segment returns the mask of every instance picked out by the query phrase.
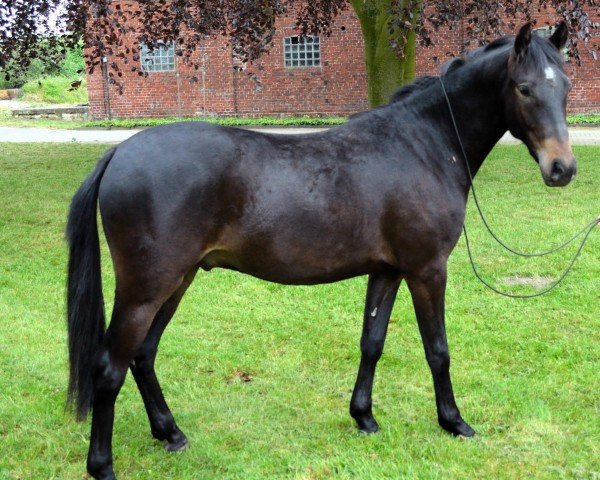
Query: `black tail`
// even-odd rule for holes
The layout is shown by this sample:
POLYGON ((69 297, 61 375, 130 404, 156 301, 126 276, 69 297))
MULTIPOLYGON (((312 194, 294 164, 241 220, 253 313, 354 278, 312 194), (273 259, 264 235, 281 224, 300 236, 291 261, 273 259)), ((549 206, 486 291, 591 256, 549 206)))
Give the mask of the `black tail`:
POLYGON ((99 160, 95 169, 82 184, 72 200, 69 213, 66 232, 69 249, 67 292, 67 312, 70 373, 68 392, 68 404, 75 407, 78 420, 84 420, 91 407, 93 396, 92 369, 94 360, 103 338, 105 327, 105 318, 100 265, 100 249, 97 224, 97 201, 100 182, 107 166, 116 149, 111 147, 99 160))

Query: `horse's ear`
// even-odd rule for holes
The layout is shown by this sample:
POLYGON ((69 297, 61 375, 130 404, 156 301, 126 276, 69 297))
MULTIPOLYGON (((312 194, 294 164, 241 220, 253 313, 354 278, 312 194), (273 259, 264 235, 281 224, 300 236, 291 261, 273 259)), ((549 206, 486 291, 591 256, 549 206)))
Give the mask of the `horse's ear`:
POLYGON ((556 27, 554 32, 549 39, 552 44, 559 50, 562 50, 565 46, 568 40, 568 34, 569 36, 568 28, 565 22, 561 21, 556 27))
POLYGON ((517 60, 521 60, 526 54, 529 46, 531 42, 532 28, 532 22, 529 22, 522 26, 517 35, 515 41, 514 48, 517 60))

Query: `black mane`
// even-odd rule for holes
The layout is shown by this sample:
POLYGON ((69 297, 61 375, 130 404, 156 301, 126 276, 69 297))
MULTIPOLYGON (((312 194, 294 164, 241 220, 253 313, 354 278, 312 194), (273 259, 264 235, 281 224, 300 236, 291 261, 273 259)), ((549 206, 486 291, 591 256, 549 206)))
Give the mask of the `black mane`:
MULTIPOLYGON (((463 56, 453 58, 443 64, 440 68, 440 74, 444 75, 459 68, 485 53, 498 49, 505 46, 512 45, 514 41, 514 37, 501 37, 491 42, 485 46, 469 52, 463 56)), ((412 82, 401 87, 392 95, 389 104, 393 104, 402 101, 406 100, 415 94, 427 88, 435 82, 438 77, 429 75, 418 78, 412 82)))
POLYGON ((411 96, 415 93, 420 91, 430 86, 436 81, 438 77, 434 76, 424 76, 418 78, 412 82, 401 87, 393 94, 389 103, 395 103, 406 99, 411 96))
MULTIPOLYGON (((480 59, 485 55, 491 55, 496 53, 496 51, 505 48, 513 48, 515 37, 511 36, 505 36, 494 40, 486 45, 468 52, 463 56, 454 58, 445 63, 441 68, 441 74, 444 75, 471 63, 476 60, 480 59)), ((529 47, 531 54, 527 56, 527 60, 533 68, 544 69, 547 60, 558 66, 562 65, 563 59, 559 51, 546 39, 532 33, 532 38, 529 47)))
POLYGON ((401 87, 393 94, 389 103, 367 110, 355 113, 348 117, 348 121, 361 118, 365 115, 382 109, 392 104, 404 101, 433 84, 437 79, 439 77, 433 76, 424 76, 416 79, 412 82, 401 87))
POLYGON ((514 41, 514 37, 504 36, 506 37, 501 37, 492 41, 488 44, 483 47, 483 51, 488 51, 492 50, 508 45, 512 45, 514 41))

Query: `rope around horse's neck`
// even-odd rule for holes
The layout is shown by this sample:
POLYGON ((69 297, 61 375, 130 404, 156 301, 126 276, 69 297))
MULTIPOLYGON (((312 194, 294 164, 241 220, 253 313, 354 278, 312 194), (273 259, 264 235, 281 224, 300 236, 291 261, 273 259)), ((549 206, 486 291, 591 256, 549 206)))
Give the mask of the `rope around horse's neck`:
POLYGON ((549 292, 555 288, 561 283, 571 270, 580 254, 591 232, 595 226, 600 225, 600 217, 593 220, 567 241, 546 251, 531 253, 526 253, 518 251, 510 247, 497 236, 489 225, 479 203, 476 193, 471 169, 467 154, 461 139, 453 110, 441 75, 439 78, 458 142, 460 146, 466 166, 471 189, 475 205, 480 216, 487 230, 498 244, 513 254, 524 257, 536 257, 545 256, 561 250, 570 244, 579 237, 584 234, 584 236, 578 249, 568 266, 558 279, 545 289, 532 294, 514 294, 501 291, 496 288, 483 279, 476 268, 469 242, 465 223, 463 228, 469 259, 474 273, 477 279, 481 281, 484 285, 496 293, 505 296, 513 298, 531 298, 540 296, 549 292))

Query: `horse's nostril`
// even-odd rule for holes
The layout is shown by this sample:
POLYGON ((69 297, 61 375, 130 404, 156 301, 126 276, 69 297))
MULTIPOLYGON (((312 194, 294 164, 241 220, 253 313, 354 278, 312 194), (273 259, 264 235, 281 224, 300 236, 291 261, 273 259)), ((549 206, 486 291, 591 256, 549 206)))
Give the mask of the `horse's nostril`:
POLYGON ((564 175, 565 171, 563 164, 559 161, 557 160, 553 162, 552 167, 551 178, 554 180, 559 180, 564 175))

